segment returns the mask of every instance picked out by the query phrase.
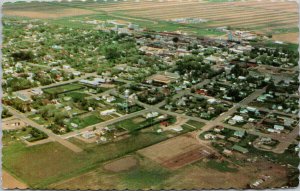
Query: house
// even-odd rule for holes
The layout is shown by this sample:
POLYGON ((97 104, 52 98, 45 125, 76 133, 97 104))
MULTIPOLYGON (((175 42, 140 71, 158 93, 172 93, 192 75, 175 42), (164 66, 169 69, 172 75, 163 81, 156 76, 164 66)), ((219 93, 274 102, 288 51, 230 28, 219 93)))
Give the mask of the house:
POLYGON ((217 100, 213 98, 211 98, 206 101, 210 104, 213 104, 217 102, 217 100))
POLYGON ((257 112, 259 110, 257 108, 251 107, 247 106, 249 107, 246 107, 247 110, 251 112, 257 112))
POLYGON ((229 139, 228 137, 228 141, 235 142, 236 143, 240 142, 240 139, 234 137, 230 137, 229 139))
POLYGON ((231 119, 233 120, 239 123, 240 123, 244 122, 244 118, 242 116, 236 115, 231 119))
POLYGON ((98 77, 99 78, 95 78, 92 80, 85 80, 85 79, 78 81, 81 83, 89 85, 96 86, 100 85, 102 83, 110 82, 111 80, 106 78, 102 78, 98 77))
POLYGON ((106 96, 106 101, 110 103, 116 100, 117 99, 113 96, 108 96, 107 98, 106 96))
POLYGON ((17 97, 19 99, 25 102, 29 102, 33 100, 26 94, 24 94, 20 92, 16 92, 15 94, 17 97))
POLYGON ((68 65, 63 65, 63 69, 70 69, 72 68, 68 65))
POLYGON ((220 61, 220 58, 212 55, 209 56, 204 59, 204 60, 210 63, 216 63, 220 61))
POLYGON ((78 71, 74 71, 72 74, 75 76, 80 76, 81 74, 82 73, 78 71))
POLYGON ((36 95, 40 95, 44 93, 43 92, 40 88, 34 88, 36 89, 32 89, 31 92, 36 95))
POLYGON ((238 79, 241 80, 246 80, 246 77, 244 76, 239 76, 238 79))
POLYGON ((274 125, 274 127, 273 127, 276 131, 280 131, 284 130, 284 126, 278 125, 274 125))
POLYGON ((95 137, 95 134, 93 132, 87 131, 88 132, 84 132, 82 135, 82 137, 86 138, 84 139, 89 139, 95 137))
POLYGON ((177 131, 175 132, 179 132, 183 130, 184 129, 180 126, 172 128, 172 130, 177 131))
POLYGON ((295 121, 293 119, 289 118, 284 118, 284 126, 289 127, 291 127, 295 121))
POLYGON ((149 118, 153 118, 158 116, 160 114, 157 112, 149 112, 151 113, 147 113, 146 116, 147 120, 149 118))
POLYGON ((272 128, 268 128, 267 131, 271 133, 275 133, 276 131, 272 128))
POLYGON ((114 113, 115 111, 116 113, 116 109, 108 109, 110 110, 105 110, 100 112, 100 114, 106 116, 104 115, 109 115, 114 113))
POLYGON ((66 106, 63 108, 67 111, 70 111, 72 108, 70 106, 66 106))
POLYGON ((216 137, 220 139, 225 139, 225 136, 220 134, 216 134, 216 137))
POLYGON ((240 131, 235 131, 234 134, 234 136, 242 138, 245 134, 245 131, 243 130, 238 130, 240 131))
POLYGON ((215 139, 217 137, 215 135, 208 133, 209 134, 205 134, 204 137, 206 140, 211 139, 215 139))
POLYGON ((223 152, 224 155, 228 156, 232 155, 232 151, 227 149, 224 149, 223 152))
POLYGON ((73 128, 77 128, 78 126, 78 124, 72 123, 70 124, 73 128))
POLYGON ((214 129, 214 131, 219 133, 220 132, 224 130, 224 127, 222 126, 216 126, 214 129))
POLYGON ((249 118, 248 121, 249 122, 253 123, 253 122, 257 121, 253 118, 249 118))
POLYGON ((247 148, 242 147, 238 145, 234 145, 232 148, 232 149, 240 152, 244 154, 249 152, 247 148))

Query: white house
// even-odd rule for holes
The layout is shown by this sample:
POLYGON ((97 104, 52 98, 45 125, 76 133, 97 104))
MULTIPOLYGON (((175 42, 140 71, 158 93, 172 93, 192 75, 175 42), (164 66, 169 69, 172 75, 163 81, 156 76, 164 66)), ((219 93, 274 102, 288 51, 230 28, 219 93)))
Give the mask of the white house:
POLYGON ((244 122, 244 118, 242 116, 236 115, 231 119, 233 120, 237 122, 237 123, 241 123, 244 122))
POLYGON ((114 113, 115 111, 116 113, 116 109, 108 109, 110 110, 105 110, 100 112, 100 114, 106 116, 104 115, 109 115, 114 113))
POLYGON ((146 116, 147 119, 150 118, 156 117, 160 114, 157 112, 149 112, 151 113, 147 113, 146 116))
POLYGON ((96 136, 95 135, 93 132, 87 131, 88 132, 84 132, 82 135, 82 137, 86 138, 84 139, 88 139, 96 136))
POLYGON ((278 125, 274 125, 274 129, 278 131, 280 131, 284 130, 284 126, 278 125))
POLYGON ((117 99, 113 96, 108 96, 106 99, 106 101, 110 103, 116 100, 117 99))

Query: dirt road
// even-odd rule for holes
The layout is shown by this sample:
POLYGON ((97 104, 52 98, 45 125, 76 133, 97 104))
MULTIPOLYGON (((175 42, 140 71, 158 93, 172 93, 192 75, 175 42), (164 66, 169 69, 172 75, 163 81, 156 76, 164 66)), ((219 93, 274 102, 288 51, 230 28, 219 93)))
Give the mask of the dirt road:
POLYGON ((5 189, 14 189, 16 188, 21 189, 25 189, 29 187, 25 184, 26 183, 21 182, 14 177, 4 170, 2 170, 2 188, 5 189))

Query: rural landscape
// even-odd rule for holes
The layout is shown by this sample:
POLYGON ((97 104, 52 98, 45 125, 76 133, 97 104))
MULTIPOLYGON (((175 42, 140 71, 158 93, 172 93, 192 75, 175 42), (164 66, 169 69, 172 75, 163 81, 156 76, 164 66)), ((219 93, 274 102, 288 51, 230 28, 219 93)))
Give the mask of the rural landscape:
POLYGON ((298 6, 296 1, 271 0, 96 0, 61 0, 6 3, 2 5, 3 42, 2 47, 2 141, 2 168, 3 188, 8 189, 107 190, 214 189, 252 189, 293 188, 299 185, 299 101, 298 6))

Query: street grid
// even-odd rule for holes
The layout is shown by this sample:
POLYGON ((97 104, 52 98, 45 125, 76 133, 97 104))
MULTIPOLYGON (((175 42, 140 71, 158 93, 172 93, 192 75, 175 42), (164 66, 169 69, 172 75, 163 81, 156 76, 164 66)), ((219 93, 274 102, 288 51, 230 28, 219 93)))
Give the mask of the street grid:
MULTIPOLYGON (((57 135, 50 130, 41 125, 38 124, 32 120, 25 114, 18 111, 10 106, 4 105, 13 115, 23 121, 29 125, 38 129, 46 133, 49 137, 46 141, 44 140, 38 141, 33 144, 30 144, 29 146, 41 144, 51 141, 56 141, 58 142, 67 148, 75 152, 81 152, 84 150, 77 146, 67 140, 68 139, 82 134, 95 128, 100 130, 103 129, 109 125, 131 118, 151 112, 155 111, 160 113, 174 116, 183 118, 189 120, 193 120, 204 123, 206 125, 199 130, 196 130, 189 133, 198 137, 201 133, 207 131, 216 126, 223 126, 229 129, 236 130, 245 130, 247 133, 261 137, 267 137, 271 138, 280 142, 272 151, 276 153, 283 153, 287 149, 290 144, 294 143, 299 131, 299 126, 295 127, 289 134, 285 136, 278 134, 279 135, 261 133, 252 129, 245 129, 227 124, 224 123, 224 120, 229 116, 235 113, 239 107, 245 107, 256 98, 261 95, 265 92, 265 88, 261 88, 263 89, 258 89, 241 101, 233 104, 231 108, 216 118, 211 120, 207 120, 196 117, 188 116, 184 114, 179 114, 175 112, 160 109, 161 106, 166 105, 164 100, 154 105, 150 105, 139 101, 134 99, 135 104, 143 107, 144 109, 140 111, 125 115, 93 125, 61 135, 57 135)), ((95 73, 88 73, 78 78, 53 84, 39 87, 40 89, 54 87, 58 85, 68 84, 89 77, 95 77, 98 75, 95 73)), ((88 99, 92 99, 100 96, 109 94, 117 96, 124 98, 124 96, 117 93, 116 88, 112 88, 103 92, 89 96, 88 99)), ((189 89, 185 89, 177 92, 173 97, 173 99, 182 97, 180 96, 191 94, 189 89)), ((192 86, 192 87, 202 86, 209 83, 209 82, 217 77, 210 79, 206 79, 192 86)), ((259 108, 260 110, 273 113, 282 114, 282 112, 276 111, 272 111, 266 108, 259 108)), ((124 80, 120 80, 118 81, 126 83, 124 86, 130 84, 130 81, 124 80)), ((36 88, 29 88, 31 89, 22 90, 19 92, 30 91, 36 88)), ((288 114, 291 117, 296 117, 296 115, 288 114)))

